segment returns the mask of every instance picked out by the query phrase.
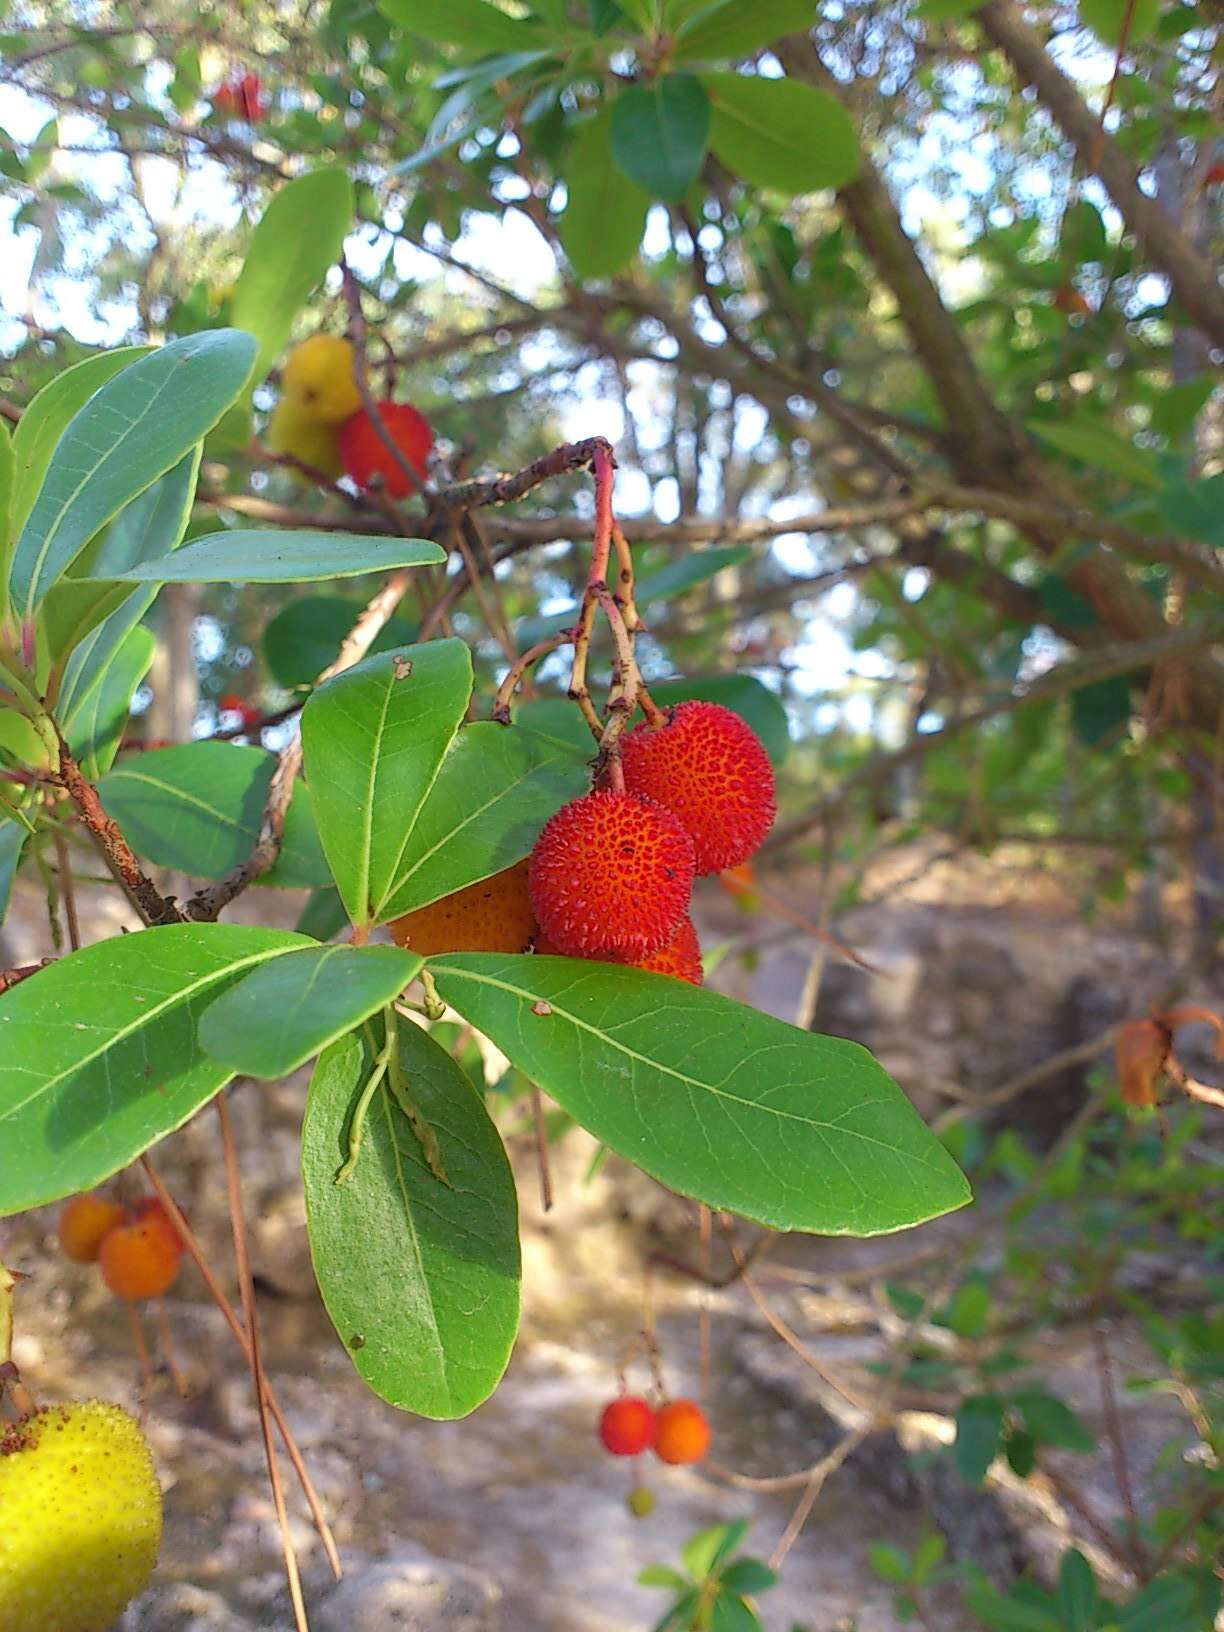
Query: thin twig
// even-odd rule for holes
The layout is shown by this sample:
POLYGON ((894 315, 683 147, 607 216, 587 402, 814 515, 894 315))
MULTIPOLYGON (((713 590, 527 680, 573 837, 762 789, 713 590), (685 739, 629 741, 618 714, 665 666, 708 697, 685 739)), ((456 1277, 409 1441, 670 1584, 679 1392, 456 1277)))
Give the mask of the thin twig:
POLYGON ((80 926, 71 867, 71 862, 65 837, 58 826, 53 831, 53 842, 55 851, 60 892, 67 925, 69 944, 73 951, 80 950, 82 944, 80 926))
POLYGON ((1109 1444, 1115 1481, 1124 1510, 1132 1567, 1139 1578, 1144 1579, 1146 1552, 1140 1532, 1125 1441, 1114 1389, 1110 1356, 1103 1324, 1098 1318, 1091 1323, 1090 1334, 1096 1360, 1103 1417, 1109 1444))
POLYGON ((530 1086, 530 1093, 540 1190, 541 1211, 546 1214, 551 1211, 554 1203, 547 1129, 541 1093, 539 1088, 533 1081, 530 1086))

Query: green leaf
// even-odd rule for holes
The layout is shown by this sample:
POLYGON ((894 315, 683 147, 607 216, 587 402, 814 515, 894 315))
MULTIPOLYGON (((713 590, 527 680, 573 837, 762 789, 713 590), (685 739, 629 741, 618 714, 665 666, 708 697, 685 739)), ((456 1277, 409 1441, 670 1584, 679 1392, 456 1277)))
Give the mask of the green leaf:
POLYGON ((329 941, 349 924, 349 920, 339 896, 331 885, 313 890, 295 925, 297 931, 319 941, 329 941))
POLYGON ((336 885, 355 926, 382 922, 389 897, 397 886, 413 827, 467 708, 472 682, 471 653, 462 641, 451 639, 430 642, 371 658, 333 678, 314 693, 303 712, 302 731, 305 771, 311 788, 319 831, 336 885))
POLYGON ((302 1165, 311 1253, 324 1304, 356 1369, 375 1392, 395 1406, 434 1418, 464 1417, 492 1393, 505 1369, 518 1327, 520 1269, 516 1189, 501 1140, 463 1069, 419 1027, 400 1022, 399 1055, 407 1091, 436 1137, 449 1186, 433 1175, 409 1123, 384 1079, 369 1106, 358 1160, 347 1182, 336 1185, 336 1173, 349 1154, 351 1113, 373 1067, 372 1033, 382 1039, 377 1023, 341 1039, 322 1056, 311 1083, 302 1136, 302 1165))
POLYGON ((353 186, 346 172, 338 169, 322 169, 299 176, 281 186, 271 199, 257 225, 233 293, 230 313, 232 324, 254 336, 259 346, 245 399, 249 399, 251 386, 263 377, 288 340, 297 314, 341 254, 345 237, 353 225, 356 205, 353 186))
POLYGON ((1083 419, 1077 422, 1050 424, 1029 420, 1027 427, 1031 433, 1060 453, 1095 468, 1154 489, 1162 489, 1163 483, 1150 457, 1104 423, 1083 419))
POLYGON ((854 179, 861 161, 856 128, 842 104, 832 94, 794 80, 726 73, 703 73, 702 78, 714 112, 709 144, 725 165, 753 185, 795 195, 844 185, 854 179))
POLYGON ((931 1577, 945 1555, 947 1543, 943 1535, 935 1530, 923 1538, 916 1551, 912 1576, 913 1585, 920 1589, 931 1577))
MULTIPOLYGON (((108 566, 120 563, 126 566, 178 547, 190 516, 201 449, 197 447, 120 513, 101 542, 98 556, 107 555, 108 566)), ((157 587, 130 590, 122 603, 78 641, 69 657, 55 698, 61 715, 68 715, 81 705, 109 667, 114 656, 156 598, 157 587)), ((84 553, 86 561, 95 557, 92 547, 84 553)), ((53 594, 75 581, 67 579, 53 594)))
POLYGON ((564 958, 462 954, 431 960, 440 991, 467 1019, 494 1040, 520 1069, 605 1143, 681 1193, 777 1227, 829 1234, 873 1234, 903 1228, 960 1206, 970 1197, 963 1177, 884 1070, 857 1044, 804 1032, 708 991, 642 971, 564 958))
POLYGON ((673 1591, 685 1591, 690 1584, 687 1578, 679 1572, 667 1566, 661 1565, 650 1565, 640 1571, 636 1579, 640 1585, 662 1588, 673 1591))
POLYGON ((1048 1393, 1040 1391, 1025 1391, 1012 1396, 1012 1404, 1022 1415, 1029 1430, 1037 1441, 1060 1448, 1086 1453, 1095 1450, 1097 1438, 1085 1426, 1077 1414, 1060 1399, 1048 1393))
POLYGON ((650 196, 614 162, 610 139, 611 111, 605 107, 579 127, 570 148, 566 167, 567 205, 558 227, 562 246, 578 278, 583 281, 609 277, 623 269, 635 257, 644 232, 650 196))
POLYGON ((165 557, 137 565, 118 575, 95 573, 95 577, 113 576, 125 582, 259 583, 302 582, 380 572, 403 567, 439 564, 445 560, 445 551, 428 540, 306 531, 263 529, 209 533, 165 557))
POLYGON ((646 85, 634 85, 620 94, 613 105, 611 117, 611 143, 614 156, 623 173, 653 197, 676 203, 681 200, 698 176, 705 156, 711 127, 710 101, 700 81, 688 73, 669 73, 646 85))
MULTIPOLYGON (((308 595, 287 603, 266 625, 262 640, 264 660, 275 682, 288 690, 310 684, 331 664, 362 609, 363 602, 332 595, 308 595)), ((370 647, 373 654, 413 643, 417 630, 402 617, 393 616, 370 647)))
POLYGON ((732 1563, 723 1573, 721 1579, 723 1587, 738 1594, 749 1595, 766 1591, 776 1585, 778 1578, 776 1572, 759 1559, 745 1558, 732 1563))
POLYGON ((226 986, 259 964, 305 945, 303 937, 261 928, 221 924, 192 924, 156 928, 95 943, 55 963, 6 993, 0 1012, 0 1217, 25 1210, 97 1185, 190 1118, 233 1074, 201 1051, 195 1034, 200 1013, 226 986))
MULTIPOLYGON (((0 421, 0 568, 8 560, 8 547, 12 532, 11 525, 16 469, 16 462, 7 422, 0 421)), ((6 581, 5 575, 0 572, 0 581, 6 581)))
POLYGON ((733 1553, 746 1537, 749 1527, 748 1521, 738 1520, 728 1524, 715 1525, 693 1535, 682 1549, 681 1557, 693 1580, 699 1582, 715 1572, 719 1564, 733 1553))
POLYGON ((1001 1447, 1004 1414, 1002 1401, 994 1395, 977 1395, 964 1400, 956 1416, 956 1438, 954 1448, 954 1458, 961 1477, 971 1485, 980 1485, 1001 1447))
POLYGON ((1060 1566, 1058 1584, 1058 1604, 1066 1632, 1092 1632, 1097 1624, 1098 1593, 1092 1568, 1081 1551, 1072 1548, 1063 1555, 1060 1566))
POLYGON ((26 829, 17 822, 0 817, 0 925, 7 914, 13 884, 25 841, 28 836, 26 829))
POLYGON ((1168 486, 1158 501, 1160 515, 1165 524, 1178 533, 1215 547, 1224 547, 1224 472, 1211 477, 1191 482, 1181 482, 1168 486))
POLYGON ((250 370, 255 342, 237 330, 215 330, 184 337, 137 361, 106 382, 75 415, 62 435, 45 481, 17 543, 10 575, 11 600, 19 617, 29 618, 88 542, 119 510, 183 457, 199 441, 241 389, 250 370))
POLYGON ((1117 47, 1121 42, 1124 22, 1129 8, 1132 17, 1126 39, 1131 44, 1141 43, 1153 33, 1160 18, 1160 0, 1080 0, 1080 15, 1083 22, 1108 46, 1117 47))
POLYGON ((991 1303, 989 1288, 983 1280, 971 1278, 959 1287, 949 1307, 942 1316, 940 1322, 962 1338, 971 1339, 982 1337, 986 1331, 991 1303))
POLYGON ((985 0, 922 0, 915 8, 915 14, 927 21, 938 22, 958 20, 973 14, 985 4, 985 0))
MULTIPOLYGON (((150 862, 204 879, 219 879, 249 856, 258 835, 276 757, 261 748, 218 741, 201 741, 132 755, 105 776, 98 787, 106 811, 118 822, 136 853, 150 862)), ((300 781, 296 784, 286 820, 284 838, 277 865, 256 882, 288 888, 321 886, 331 881, 312 816, 310 790, 300 781)))
POLYGON ((755 1612, 740 1597, 720 1591, 713 1604, 711 1624, 712 1632, 762 1632, 762 1624, 755 1612))
POLYGON ((1178 441, 1191 430, 1200 412, 1213 395, 1218 385, 1213 372, 1206 372, 1198 378, 1163 387, 1151 406, 1150 425, 1152 430, 1174 442, 1178 441))
POLYGON ((1078 740, 1089 748, 1119 736, 1128 725, 1132 714, 1130 683, 1126 677, 1118 675, 1080 687, 1071 694, 1070 705, 1072 726, 1078 740))
POLYGON ((1202 1622, 1196 1617, 1197 1595, 1193 1585, 1184 1578, 1166 1576, 1153 1581, 1117 1614, 1117 1623, 1122 1632, 1199 1632, 1202 1622))
POLYGON ((379 0, 380 10, 403 29, 441 43, 468 47, 477 52, 495 51, 500 52, 520 51, 540 42, 542 35, 534 25, 511 17, 498 7, 481 0, 379 0))
POLYGON ((1105 224, 1100 212, 1090 200, 1080 198, 1069 205, 1064 213, 1059 236, 1060 252, 1071 272, 1086 263, 1102 263, 1108 252, 1108 239, 1105 224))
POLYGON ((869 1547, 868 1555, 871 1568, 880 1578, 893 1584, 902 1585, 910 1582, 913 1571, 912 1561, 908 1553, 901 1547, 885 1543, 878 1543, 869 1547))
POLYGON ((1041 1609, 1002 1595, 983 1581, 971 1582, 965 1589, 965 1600, 972 1611, 996 1632, 1060 1632, 1059 1622, 1049 1613, 1041 1609))
POLYGON ((423 961, 418 955, 387 946, 314 946, 265 965, 228 989, 203 1015, 198 1032, 201 1045, 208 1054, 239 1073, 266 1080, 282 1079, 398 996, 420 970, 423 961))
POLYGON ((755 0, 748 6, 740 0, 720 0, 687 20, 678 30, 672 60, 732 60, 752 55, 780 38, 812 27, 816 19, 817 7, 813 0, 755 0))
POLYGON ((77 706, 62 715, 61 725, 73 754, 87 777, 94 781, 103 776, 113 762, 129 719, 133 697, 152 666, 156 645, 154 634, 144 626, 131 630, 113 653, 95 684, 77 706))
POLYGON ((1004 1435, 1003 1450, 1009 1465, 1016 1476, 1023 1479, 1029 1477, 1036 1465, 1037 1455, 1037 1446, 1034 1437, 1027 1431, 1009 1428, 1004 1435))
MULTIPOLYGON (((14 534, 22 528, 42 486, 55 448, 70 421, 101 386, 130 364, 149 353, 152 347, 134 346, 94 355, 58 374, 34 396, 25 409, 12 438, 15 466, 11 523, 14 534)), ((0 567, 7 561, 0 550, 0 567)))
POLYGON ((700 1606, 700 1595, 695 1589, 683 1594, 656 1625, 653 1632, 691 1632, 695 1625, 694 1616, 700 1606))
POLYGON ((563 804, 589 790, 589 758, 519 725, 506 727, 486 721, 464 726, 451 742, 430 791, 406 837, 379 917, 396 917, 499 872, 527 856, 544 824, 563 804))

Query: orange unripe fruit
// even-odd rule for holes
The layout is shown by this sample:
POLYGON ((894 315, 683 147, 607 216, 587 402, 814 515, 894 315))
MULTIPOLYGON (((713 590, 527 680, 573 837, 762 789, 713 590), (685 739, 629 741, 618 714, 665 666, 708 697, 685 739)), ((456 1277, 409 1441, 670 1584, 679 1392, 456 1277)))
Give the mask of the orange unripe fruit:
POLYGON ((361 399, 354 373, 355 353, 352 345, 345 337, 317 332, 291 349, 280 372, 285 402, 290 402, 303 419, 338 427, 361 408, 361 399))
POLYGON ((693 845, 674 815, 650 801, 615 792, 594 791, 566 805, 547 822, 532 852, 529 879, 531 898, 539 926, 551 943, 568 955, 617 960, 642 959, 666 946, 676 933, 689 902, 694 874, 693 845))
MULTIPOLYGON (((337 432, 334 426, 320 422, 302 409, 294 398, 285 395, 275 407, 269 421, 266 434, 267 445, 272 452, 290 456, 333 482, 344 469, 340 455, 337 432)), ((309 485, 310 478, 307 472, 291 467, 290 473, 299 480, 309 485)))
POLYGON ((528 886, 529 862, 526 858, 512 867, 389 922, 388 929, 396 944, 424 956, 460 951, 501 952, 525 952, 536 926, 528 886))
POLYGON ((738 866, 749 859, 768 834, 776 811, 774 773, 767 754, 757 734, 733 711, 714 703, 692 699, 677 706, 664 726, 637 725, 623 740, 622 757, 627 792, 653 800, 676 816, 693 840, 696 874, 703 875, 738 866))
POLYGON ((122 1206, 92 1194, 81 1194, 71 1199, 62 1210, 58 1222, 58 1236, 62 1250, 69 1259, 81 1263, 96 1262, 103 1240, 110 1231, 123 1223, 126 1214, 122 1206))
MULTIPOLYGON (((378 477, 384 492, 399 500, 419 488, 421 482, 411 477, 387 447, 366 410, 362 407, 340 429, 339 448, 344 470, 361 488, 369 488, 378 477)), ((376 404, 383 426, 418 476, 423 478, 435 437, 428 422, 412 405, 384 401, 376 404)))
POLYGON ((115 1625, 127 1604, 147 1586, 157 1558, 162 1529, 162 1497, 149 1448, 137 1421, 120 1407, 97 1400, 50 1407, 0 1429, 0 1632, 104 1632, 115 1625))
POLYGON ((700 1462, 707 1455, 711 1441, 711 1429, 707 1418, 700 1405, 690 1400, 678 1400, 667 1405, 658 1413, 658 1424, 654 1448, 660 1460, 673 1465, 684 1465, 700 1462))
POLYGON ((171 1221, 158 1204, 128 1223, 112 1230, 102 1242, 99 1265, 105 1283, 113 1293, 131 1302, 162 1296, 177 1280, 183 1253, 183 1244, 171 1221))
POLYGON ((638 1456, 654 1445, 658 1418, 653 1408, 646 1400, 632 1396, 623 1396, 607 1404, 601 1416, 598 1431, 602 1443, 611 1454, 619 1456, 638 1456))

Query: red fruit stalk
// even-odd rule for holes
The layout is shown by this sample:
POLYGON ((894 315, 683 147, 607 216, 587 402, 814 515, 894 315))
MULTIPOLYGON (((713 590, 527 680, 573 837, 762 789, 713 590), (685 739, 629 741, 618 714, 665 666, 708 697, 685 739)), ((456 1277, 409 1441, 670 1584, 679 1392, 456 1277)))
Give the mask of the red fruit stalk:
MULTIPOLYGON (((411 477, 387 446, 367 411, 363 408, 343 423, 339 435, 339 451, 345 472, 362 488, 370 488, 378 478, 383 490, 393 498, 400 500, 419 488, 420 482, 411 477)), ((382 425, 413 470, 423 479, 435 438, 428 422, 412 405, 381 402, 376 405, 382 425)))
POLYGON ((689 902, 694 874, 693 844, 675 817, 650 801, 608 791, 595 791, 568 804, 552 817, 539 836, 531 858, 528 887, 542 934, 566 955, 636 961, 665 947, 676 934, 689 902))
POLYGON ((718 704, 695 700, 680 704, 660 729, 643 723, 627 734, 621 746, 626 792, 656 801, 678 819, 693 840, 697 874, 703 875, 742 865, 756 851, 768 833, 776 811, 775 784, 771 763, 759 738, 739 716, 718 704))
POLYGON ((646 1400, 631 1396, 623 1396, 608 1404, 601 1416, 598 1432, 603 1445, 611 1454, 619 1456, 638 1456, 655 1444, 657 1422, 656 1412, 646 1400))

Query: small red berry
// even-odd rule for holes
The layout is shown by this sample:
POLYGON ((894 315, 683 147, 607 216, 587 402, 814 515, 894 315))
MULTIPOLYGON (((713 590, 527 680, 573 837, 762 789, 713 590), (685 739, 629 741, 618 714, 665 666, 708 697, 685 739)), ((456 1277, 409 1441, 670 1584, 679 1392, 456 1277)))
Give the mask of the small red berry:
POLYGON ((595 791, 567 804, 551 818, 539 836, 531 857, 529 887, 538 925, 546 938, 564 954, 614 960, 644 958, 668 944, 675 934, 689 902, 693 878, 693 845, 676 817, 652 802, 609 791, 595 791))
POLYGON ((158 1297, 168 1291, 178 1276, 184 1248, 176 1230, 157 1202, 132 1222, 111 1230, 102 1242, 99 1258, 99 1266, 105 1283, 117 1296, 133 1301, 158 1297))
MULTIPOLYGON (((364 407, 343 423, 339 435, 339 450, 345 472, 362 488, 369 488, 376 477, 380 478, 383 490, 394 499, 404 498, 421 484, 410 477, 386 445, 364 407)), ((382 424, 415 472, 423 478, 435 438, 428 422, 412 405, 387 402, 376 404, 382 424)))
POLYGON ((664 1462, 674 1465, 694 1464, 703 1460, 709 1449, 712 1435, 708 1420, 700 1405, 690 1400, 678 1400, 667 1405, 658 1413, 658 1424, 654 1447, 657 1455, 664 1462))
POLYGON ((268 103, 263 93, 262 82, 258 75, 249 72, 242 77, 237 87, 237 98, 244 119, 249 123, 258 123, 264 118, 268 110, 268 103))
POLYGON ((68 1259, 82 1263, 97 1261, 103 1240, 110 1231, 123 1223, 125 1216, 122 1206, 92 1194, 81 1194, 71 1199, 62 1210, 58 1223, 58 1234, 61 1247, 68 1259))
POLYGON ((623 1396, 607 1404, 602 1414, 599 1425, 599 1436, 607 1451, 618 1456, 636 1456, 651 1448, 655 1442, 657 1419, 654 1409, 646 1400, 632 1396, 623 1396))
POLYGON ((721 705, 694 699, 678 705, 661 728, 642 723, 627 734, 621 750, 627 792, 656 801, 678 818, 693 840, 698 875, 738 866, 749 859, 768 834, 776 811, 773 769, 761 740, 740 716, 721 705))

